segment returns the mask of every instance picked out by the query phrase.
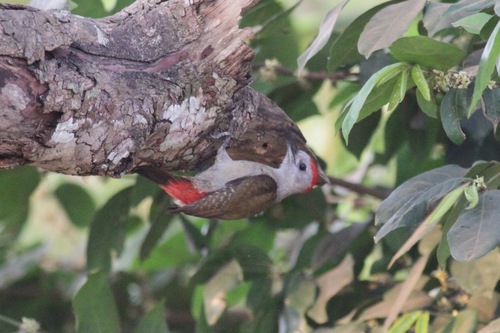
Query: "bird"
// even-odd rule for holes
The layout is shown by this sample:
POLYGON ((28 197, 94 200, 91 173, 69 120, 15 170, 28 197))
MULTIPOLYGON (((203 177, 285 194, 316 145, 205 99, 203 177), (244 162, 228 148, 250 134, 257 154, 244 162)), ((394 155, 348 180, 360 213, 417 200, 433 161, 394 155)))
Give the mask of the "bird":
POLYGON ((134 171, 158 184, 172 198, 177 206, 169 209, 170 213, 183 213, 189 215, 206 218, 222 220, 232 220, 252 217, 269 208, 290 195, 307 192, 316 186, 320 186, 328 183, 328 179, 320 168, 316 159, 312 154, 303 150, 298 150, 295 145, 287 140, 287 151, 279 167, 273 167, 259 162, 243 160, 234 160, 228 155, 225 143, 218 149, 215 161, 211 167, 193 177, 180 176, 159 168, 150 166, 141 166, 134 171))

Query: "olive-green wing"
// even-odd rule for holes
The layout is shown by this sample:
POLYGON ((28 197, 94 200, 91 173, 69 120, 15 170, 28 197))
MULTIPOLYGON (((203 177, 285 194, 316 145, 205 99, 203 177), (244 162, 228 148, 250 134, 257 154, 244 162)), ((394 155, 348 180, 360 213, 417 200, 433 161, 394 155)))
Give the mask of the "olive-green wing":
POLYGON ((271 176, 264 175, 239 178, 227 183, 225 188, 208 193, 205 197, 197 201, 182 207, 171 208, 170 211, 176 213, 181 212, 190 215, 201 217, 226 220, 244 218, 253 216, 272 206, 276 200, 277 185, 271 176))

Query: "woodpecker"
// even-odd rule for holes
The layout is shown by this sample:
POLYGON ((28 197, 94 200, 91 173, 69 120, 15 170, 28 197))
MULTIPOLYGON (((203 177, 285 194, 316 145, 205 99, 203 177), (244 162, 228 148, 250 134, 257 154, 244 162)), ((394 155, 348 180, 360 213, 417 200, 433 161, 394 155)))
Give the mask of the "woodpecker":
POLYGON ((321 186, 329 181, 312 155, 302 150, 297 150, 293 144, 287 142, 287 152, 278 169, 258 162, 241 160, 234 160, 228 155, 225 144, 219 148, 214 164, 209 168, 193 177, 178 176, 164 170, 147 166, 139 167, 136 172, 159 184, 164 191, 173 198, 178 207, 173 207, 168 210, 174 213, 183 213, 194 216, 224 220, 230 220, 251 217, 267 209, 292 194, 307 192, 316 186, 321 186))

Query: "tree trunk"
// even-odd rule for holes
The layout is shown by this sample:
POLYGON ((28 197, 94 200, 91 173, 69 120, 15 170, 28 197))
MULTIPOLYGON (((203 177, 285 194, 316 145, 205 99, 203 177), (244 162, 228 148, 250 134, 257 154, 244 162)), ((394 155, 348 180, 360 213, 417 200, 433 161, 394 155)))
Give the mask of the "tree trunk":
POLYGON ((0 46, 0 168, 31 164, 47 170, 74 175, 104 175, 118 177, 133 170, 137 166, 146 164, 164 167, 169 170, 190 170, 198 168, 215 155, 218 147, 227 139, 229 143, 228 151, 233 158, 242 158, 266 162, 277 166, 285 151, 284 135, 292 135, 305 142, 295 124, 276 106, 265 97, 249 88, 252 51, 246 43, 251 36, 251 30, 237 28, 241 11, 252 5, 255 0, 139 0, 114 16, 101 19, 92 19, 75 16, 64 10, 44 11, 14 5, 0 5, 0 46))

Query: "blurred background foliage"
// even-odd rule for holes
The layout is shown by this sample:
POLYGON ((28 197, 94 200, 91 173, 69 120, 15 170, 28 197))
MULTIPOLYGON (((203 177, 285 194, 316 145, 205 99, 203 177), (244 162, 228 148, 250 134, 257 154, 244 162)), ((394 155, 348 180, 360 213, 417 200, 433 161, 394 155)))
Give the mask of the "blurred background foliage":
MULTIPOLYGON (((132 175, 117 179, 57 175, 27 166, 0 172, 0 332, 37 332, 73 332, 270 332, 313 332, 317 333, 358 332, 500 332, 499 283, 500 275, 499 232, 496 193, 499 186, 499 164, 476 161, 499 159, 498 128, 500 102, 494 69, 500 50, 497 34, 499 7, 494 1, 467 0, 426 3, 420 0, 394 1, 349 1, 337 1, 315 0, 292 1, 262 0, 245 15, 240 25, 258 27, 255 39, 250 42, 255 51, 253 87, 271 97, 299 124, 310 145, 326 163, 333 186, 290 198, 253 219, 221 222, 165 213, 171 201, 154 183, 132 175), (318 32, 327 42, 312 53, 301 76, 297 76, 297 59, 317 36, 321 19, 333 8, 340 10, 328 17, 336 22, 334 31, 318 32), (480 72, 475 84, 460 85, 480 72), (470 246, 470 236, 479 241, 470 246)), ((61 2, 75 14, 97 18, 110 15, 130 4, 132 0, 77 0, 61 2)), ((52 2, 32 0, 31 5, 44 6, 52 2)))

